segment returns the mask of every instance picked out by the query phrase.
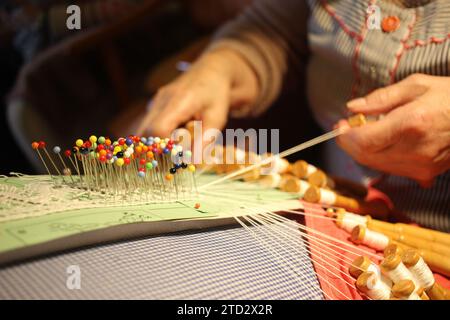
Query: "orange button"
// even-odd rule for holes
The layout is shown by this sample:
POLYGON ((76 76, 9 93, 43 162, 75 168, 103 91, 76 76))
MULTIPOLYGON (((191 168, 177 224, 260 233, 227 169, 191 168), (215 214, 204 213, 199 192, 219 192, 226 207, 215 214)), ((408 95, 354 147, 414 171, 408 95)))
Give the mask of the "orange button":
POLYGON ((387 16, 389 17, 385 17, 382 22, 382 30, 385 32, 393 32, 397 30, 400 25, 400 19, 396 16, 387 16))

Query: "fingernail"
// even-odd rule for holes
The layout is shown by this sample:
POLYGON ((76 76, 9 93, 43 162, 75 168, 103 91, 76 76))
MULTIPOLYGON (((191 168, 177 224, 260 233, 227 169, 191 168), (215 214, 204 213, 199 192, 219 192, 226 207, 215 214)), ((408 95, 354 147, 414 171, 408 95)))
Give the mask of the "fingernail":
POLYGON ((353 100, 352 100, 347 103, 347 107, 350 108, 362 108, 366 106, 366 99, 364 98, 358 98, 353 100))

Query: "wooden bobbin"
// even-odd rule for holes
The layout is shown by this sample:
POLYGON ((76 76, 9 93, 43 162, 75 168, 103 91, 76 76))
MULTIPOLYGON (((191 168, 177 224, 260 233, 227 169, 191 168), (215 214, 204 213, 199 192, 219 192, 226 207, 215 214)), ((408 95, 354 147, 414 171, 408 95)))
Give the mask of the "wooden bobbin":
POLYGON ((273 173, 273 174, 266 175, 262 175, 258 181, 259 184, 265 187, 272 188, 279 188, 281 184, 282 180, 282 176, 281 175, 277 173, 273 173))
POLYGON ((409 225, 401 223, 391 223, 377 220, 373 220, 369 227, 374 229, 383 230, 389 231, 397 234, 408 235, 424 239, 428 241, 439 243, 450 247, 450 234, 438 231, 420 227, 414 226, 409 225))
POLYGON ((402 300, 421 300, 420 296, 415 292, 416 288, 414 282, 408 279, 404 279, 394 284, 392 288, 392 292, 393 296, 402 300))
POLYGON ((390 255, 395 255, 402 256, 404 249, 400 246, 399 245, 394 243, 391 243, 385 248, 384 253, 384 257, 386 257, 390 255))
POLYGON ((386 300, 390 298, 390 290, 389 286, 382 282, 380 278, 377 277, 375 273, 371 272, 362 272, 358 277, 355 284, 358 289, 372 299, 379 300, 386 300))
POLYGON ((393 254, 385 257, 381 263, 380 266, 381 267, 385 270, 389 271, 395 269, 401 262, 402 264, 401 258, 399 255, 393 254))
POLYGON ((308 164, 306 161, 302 160, 298 160, 298 161, 291 165, 290 169, 292 173, 293 174, 297 177, 301 179, 306 179, 312 174, 317 171, 317 168, 312 165, 308 164))
MULTIPOLYGON (((261 170, 271 170, 271 172, 282 174, 286 174, 290 172, 292 166, 287 160, 283 158, 275 157, 272 162, 271 162, 266 165, 261 166, 261 170)), ((263 161, 268 157, 272 156, 271 154, 267 154, 261 157, 263 161)), ((265 171, 262 172, 266 173, 265 171)))
POLYGON ((336 193, 330 190, 319 188, 315 186, 311 186, 305 193, 304 198, 307 202, 315 203, 319 203, 325 205, 331 205, 339 207, 346 209, 350 211, 357 211, 361 208, 357 200, 336 194, 336 193))
POLYGON ((347 120, 350 127, 359 127, 364 125, 368 122, 367 121, 366 117, 362 114, 356 114, 356 115, 349 117, 347 120))
POLYGON ((302 196, 303 196, 306 191, 310 186, 308 182, 304 181, 293 176, 287 176, 284 180, 284 182, 281 188, 282 191, 293 193, 297 193, 302 196))
POLYGON ((374 224, 372 220, 369 224, 371 229, 385 234, 395 241, 403 243, 411 247, 422 249, 426 249, 446 256, 450 256, 450 247, 437 242, 428 241, 422 238, 419 238, 409 234, 398 233, 380 228, 376 226, 380 224, 374 224))
MULTIPOLYGON (((446 256, 424 249, 418 249, 414 248, 425 261, 432 271, 439 273, 448 277, 450 277, 450 257, 446 256)), ((400 247, 404 250, 413 248, 398 242, 391 240, 391 244, 400 247)))
POLYGON ((315 172, 311 174, 308 178, 308 182, 312 185, 322 188, 327 188, 334 189, 336 185, 334 181, 329 177, 321 170, 316 170, 315 172))
MULTIPOLYGON (((254 168, 254 169, 244 173, 241 175, 237 176, 238 179, 242 179, 247 182, 257 181, 260 177, 260 172, 258 168, 254 168)), ((226 165, 221 168, 226 172, 224 173, 227 173, 234 172, 241 169, 245 167, 245 165, 243 164, 229 164, 231 165, 226 165)))
POLYGON ((363 244, 369 247, 378 251, 383 251, 389 244, 389 238, 384 235, 380 233, 375 232, 366 228, 366 227, 362 225, 358 225, 353 228, 351 235, 351 241, 357 244, 363 244))
POLYGON ((356 283, 357 288, 361 291, 365 293, 367 293, 369 289, 368 284, 368 283, 370 279, 373 275, 373 273, 369 272, 362 272, 358 277, 356 283))
POLYGON ((380 267, 382 271, 393 283, 397 283, 402 280, 410 280, 414 283, 416 291, 420 289, 420 285, 417 282, 414 277, 411 273, 406 267, 403 263, 400 256, 396 255, 391 255, 384 258, 382 262, 380 263, 380 267))
POLYGON ((359 257, 355 259, 352 263, 349 268, 349 271, 350 275, 356 279, 364 272, 368 271, 369 268, 372 264, 373 263, 368 257, 364 256, 359 256, 359 257))
POLYGON ((343 208, 337 208, 329 207, 327 208, 326 209, 326 215, 329 217, 333 218, 337 218, 338 214, 346 213, 347 211, 343 208))
MULTIPOLYGON (((422 258, 416 250, 412 249, 406 249, 401 256, 403 263, 419 281, 425 272, 429 274, 430 279, 430 283, 420 283, 424 288, 426 294, 430 299, 435 300, 446 300, 450 299, 450 291, 444 288, 435 281, 430 269, 424 270, 416 271, 414 267, 419 263, 422 258)), ((428 268, 428 266, 425 267, 428 268)))
POLYGON ((361 225, 366 226, 368 220, 372 218, 371 217, 367 215, 366 216, 358 215, 348 212, 347 213, 344 209, 344 212, 338 212, 336 215, 336 220, 335 222, 338 227, 348 232, 352 232, 353 228, 357 226, 357 225, 361 225))
POLYGON ((336 207, 340 207, 352 212, 360 214, 368 214, 381 216, 385 216, 389 211, 385 204, 381 202, 366 202, 355 199, 338 194, 333 191, 325 189, 312 186, 306 191, 303 199, 308 202, 315 203, 319 203, 325 205, 331 205, 336 207))

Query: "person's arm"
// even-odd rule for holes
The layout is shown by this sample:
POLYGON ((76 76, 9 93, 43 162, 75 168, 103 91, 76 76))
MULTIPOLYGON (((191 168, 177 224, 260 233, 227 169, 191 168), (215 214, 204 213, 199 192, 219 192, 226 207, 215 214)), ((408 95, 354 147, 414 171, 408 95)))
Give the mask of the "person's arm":
POLYGON ((225 125, 230 108, 241 115, 254 115, 261 112, 270 105, 279 93, 290 59, 299 61, 307 54, 306 25, 307 9, 304 1, 292 0, 279 1, 273 0, 255 0, 254 4, 247 9, 242 15, 222 28, 217 34, 213 42, 199 59, 194 63, 190 69, 174 81, 160 89, 153 101, 151 109, 141 122, 137 131, 139 135, 149 133, 156 135, 167 136, 182 123, 193 118, 202 119, 204 127, 214 127, 220 129, 225 125))
POLYGON ((290 0, 286 1, 262 0, 255 0, 252 6, 235 20, 227 24, 216 34, 215 40, 209 48, 229 48, 239 53, 253 69, 258 80, 259 88, 258 95, 253 103, 242 108, 234 113, 243 116, 260 114, 271 104, 280 93, 285 75, 289 67, 297 67, 300 63, 305 62, 308 54, 307 43, 307 25, 308 9, 305 1, 290 0))

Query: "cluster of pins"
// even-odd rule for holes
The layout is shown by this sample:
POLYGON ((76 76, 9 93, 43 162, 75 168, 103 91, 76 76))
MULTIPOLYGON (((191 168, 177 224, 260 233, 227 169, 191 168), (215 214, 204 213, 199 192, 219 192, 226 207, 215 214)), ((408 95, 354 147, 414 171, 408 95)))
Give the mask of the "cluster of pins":
POLYGON ((450 235, 442 232, 405 224, 380 221, 367 216, 363 216, 341 210, 329 210, 327 215, 334 218, 338 226, 351 234, 351 239, 354 243, 363 245, 384 253, 384 258, 379 265, 366 256, 361 256, 354 260, 349 269, 350 275, 356 279, 356 288, 372 299, 381 300, 385 299, 416 300, 450 300, 450 291, 439 285, 434 278, 433 271, 450 277, 450 235))
POLYGON ((143 196, 146 201, 161 202, 190 198, 197 191, 194 173, 196 169, 191 162, 192 153, 170 139, 165 139, 157 137, 143 137, 131 136, 113 141, 107 137, 91 135, 87 140, 77 139, 73 147, 64 151, 58 146, 53 147, 53 158, 48 150, 44 141, 35 142, 31 144, 55 184, 61 183, 93 192, 98 192, 123 199, 131 194, 143 196))
POLYGON ((242 171, 256 163, 262 162, 269 158, 272 158, 271 162, 261 166, 257 166, 251 170, 234 177, 249 182, 255 182, 265 187, 276 188, 286 192, 293 193, 308 202, 344 208, 350 211, 359 213, 370 212, 376 212, 381 215, 386 213, 387 209, 381 202, 371 203, 367 203, 363 200, 367 193, 367 188, 357 184, 338 177, 331 177, 321 169, 303 160, 298 160, 292 163, 285 159, 269 153, 261 155, 252 152, 248 152, 234 147, 227 146, 222 149, 216 156, 218 164, 208 166, 207 170, 211 171, 217 174, 223 174, 227 175, 242 171), (234 162, 227 165, 227 156, 232 154, 234 162))

